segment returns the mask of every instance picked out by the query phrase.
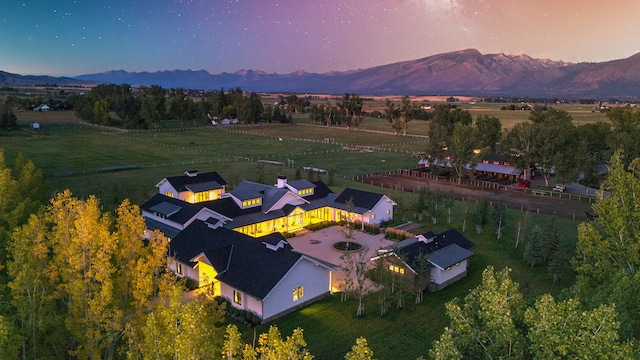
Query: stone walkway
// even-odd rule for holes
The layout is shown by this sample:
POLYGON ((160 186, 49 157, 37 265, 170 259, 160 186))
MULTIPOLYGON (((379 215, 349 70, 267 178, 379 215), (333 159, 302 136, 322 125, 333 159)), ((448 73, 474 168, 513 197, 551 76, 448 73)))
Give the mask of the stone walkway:
MULTIPOLYGON (((287 240, 295 250, 299 252, 338 266, 342 264, 341 256, 342 252, 338 251, 333 248, 333 244, 337 242, 344 241, 344 237, 341 231, 342 226, 334 226, 287 239, 287 240)), ((384 234, 374 235, 367 234, 356 230, 354 234, 355 237, 353 241, 359 243, 364 247, 365 255, 368 259, 376 255, 376 250, 393 244, 392 241, 384 239, 384 234)), ((332 287, 333 291, 340 291, 340 284, 344 278, 344 274, 340 269, 333 274, 332 287)))

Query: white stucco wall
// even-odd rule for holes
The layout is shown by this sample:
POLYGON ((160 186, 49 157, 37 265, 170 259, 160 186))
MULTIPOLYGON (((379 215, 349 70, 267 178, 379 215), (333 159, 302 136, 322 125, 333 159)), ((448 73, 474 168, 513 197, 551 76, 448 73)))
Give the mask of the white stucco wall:
POLYGON ((330 291, 330 272, 324 267, 316 265, 310 261, 303 258, 296 264, 263 300, 263 318, 269 318, 314 298, 325 294, 330 291), (296 301, 293 301, 293 290, 300 286, 304 286, 304 297, 296 301))
POLYGON ((199 281, 199 274, 197 270, 193 268, 189 265, 182 263, 181 262, 181 266, 182 274, 179 274, 176 272, 178 261, 175 260, 171 258, 168 258, 168 268, 175 274, 179 277, 186 277, 192 279, 196 281, 199 281))
POLYGON ((459 266, 453 266, 449 269, 451 270, 441 269, 434 267, 431 270, 431 277, 437 284, 441 284, 465 272, 467 269, 468 260, 461 261, 459 266))
POLYGON ((253 297, 245 293, 242 293, 242 299, 241 304, 237 304, 234 300, 234 291, 235 289, 224 283, 220 283, 220 294, 223 298, 227 299, 232 306, 239 309, 244 310, 250 311, 256 314, 261 318, 263 318, 262 313, 262 303, 260 300, 253 297))
POLYGON ((384 196, 373 208, 369 214, 369 215, 365 220, 366 223, 379 223, 382 221, 389 220, 393 218, 393 204, 384 196), (371 214, 375 214, 375 218, 371 219, 371 214), (386 214, 388 210, 389 214, 386 214))
POLYGON ((168 181, 163 181, 163 182, 159 184, 158 188, 159 190, 157 191, 161 194, 165 194, 168 192, 172 193, 176 199, 177 197, 178 199, 178 193, 168 181))
POLYGON ((317 265, 307 260, 303 259, 295 265, 292 268, 265 298, 261 301, 245 293, 242 294, 242 304, 239 305, 234 302, 234 289, 226 284, 221 284, 221 296, 225 298, 235 307, 244 310, 252 311, 263 319, 272 317, 288 310, 316 297, 323 295, 329 292, 330 280, 330 272, 325 268, 317 265), (304 286, 304 297, 294 302, 293 299, 293 290, 300 286, 304 286))

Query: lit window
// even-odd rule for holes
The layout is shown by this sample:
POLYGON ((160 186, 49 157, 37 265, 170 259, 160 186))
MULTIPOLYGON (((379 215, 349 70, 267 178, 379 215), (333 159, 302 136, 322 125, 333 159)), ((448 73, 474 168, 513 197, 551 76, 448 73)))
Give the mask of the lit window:
POLYGON ((234 301, 236 304, 241 305, 242 303, 242 294, 239 292, 235 290, 234 291, 234 301))
POLYGON ((459 266, 460 266, 460 263, 459 262, 454 265, 459 266))
POLYGON ((298 286, 300 287, 296 287, 293 291, 293 301, 297 301, 303 298, 304 296, 304 286, 298 286))
POLYGON ((260 204, 260 198, 256 198, 258 199, 247 200, 242 202, 242 206, 245 207, 251 206, 254 205, 260 204))
POLYGON ((394 266, 393 265, 389 265, 389 270, 392 271, 393 271, 394 266))
POLYGON ((375 214, 371 214, 371 220, 374 220, 375 218, 375 214))
POLYGON ((172 198, 174 198, 174 194, 171 192, 167 191, 163 194, 166 196, 172 198))
POLYGON ((195 202, 201 202, 209 200, 209 193, 207 192, 197 192, 199 193, 195 193, 195 202))
POLYGON ((446 269, 447 271, 452 269, 450 268, 452 267, 447 267, 446 269))
POLYGON ((182 264, 178 262, 176 264, 176 270, 177 274, 182 275, 182 264))
POLYGON ((400 268, 400 274, 404 275, 404 269, 402 268, 400 268))
POLYGON ((390 215, 390 210, 386 210, 386 215, 390 215))

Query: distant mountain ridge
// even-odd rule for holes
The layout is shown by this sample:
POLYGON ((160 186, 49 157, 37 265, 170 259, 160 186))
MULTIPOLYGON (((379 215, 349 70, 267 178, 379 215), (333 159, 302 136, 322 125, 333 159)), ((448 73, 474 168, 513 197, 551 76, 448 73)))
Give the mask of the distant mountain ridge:
POLYGON ((112 71, 74 77, 78 81, 86 81, 138 85, 159 85, 165 88, 181 88, 207 90, 239 87, 247 91, 268 92, 323 93, 339 94, 347 92, 369 95, 464 95, 487 96, 586 97, 597 98, 614 97, 640 99, 640 53, 625 59, 596 63, 573 63, 532 58, 526 55, 482 54, 476 49, 466 49, 422 58, 363 69, 341 72, 335 71, 321 74, 299 71, 287 74, 268 73, 254 70, 240 70, 234 73, 211 74, 204 70, 179 70, 152 72, 140 72, 112 71))
POLYGON ((79 79, 67 77, 56 77, 44 75, 22 75, 5 72, 0 70, 0 84, 12 86, 29 86, 46 85, 69 86, 94 86, 100 83, 100 82, 79 79))

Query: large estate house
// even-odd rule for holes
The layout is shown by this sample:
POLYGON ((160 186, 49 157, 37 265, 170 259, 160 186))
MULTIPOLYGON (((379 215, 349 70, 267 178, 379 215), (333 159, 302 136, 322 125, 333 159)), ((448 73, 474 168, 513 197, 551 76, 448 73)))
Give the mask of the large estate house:
POLYGON ((196 220, 176 236, 170 243, 171 261, 170 267, 180 276, 199 280, 200 289, 225 298, 236 308, 253 312, 264 321, 281 316, 329 294, 331 290, 332 273, 336 270, 335 266, 295 251, 279 232, 256 238, 202 221, 196 220))
POLYGON ((160 191, 140 206, 149 232, 159 230, 169 241, 168 267, 177 275, 197 281, 201 288, 210 287, 213 292, 228 299, 233 306, 254 312, 263 319, 269 319, 329 293, 334 266, 294 251, 282 234, 296 232, 309 225, 325 222, 339 222, 347 219, 366 225, 392 219, 395 202, 385 195, 349 188, 339 194, 333 193, 323 181, 296 180, 289 182, 285 176, 279 176, 274 186, 244 180, 231 191, 226 191, 226 182, 217 172, 201 173, 194 170, 179 176, 165 178, 156 185, 160 191), (291 285, 298 291, 291 294, 291 285))

